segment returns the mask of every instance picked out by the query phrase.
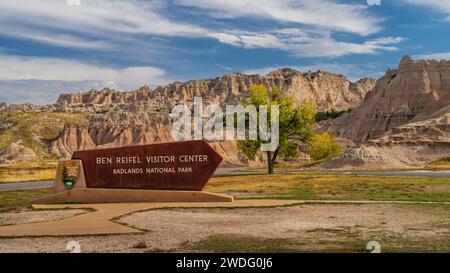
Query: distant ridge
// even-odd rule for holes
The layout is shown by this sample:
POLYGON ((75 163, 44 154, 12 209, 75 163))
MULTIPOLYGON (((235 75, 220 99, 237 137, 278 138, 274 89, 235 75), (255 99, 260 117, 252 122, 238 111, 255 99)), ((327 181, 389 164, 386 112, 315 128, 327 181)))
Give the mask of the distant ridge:
POLYGON ((335 165, 349 164, 354 166, 356 161, 362 164, 370 163, 388 166, 420 165, 428 161, 450 155, 450 61, 422 60, 413 60, 408 56, 403 56, 398 69, 388 71, 377 83, 373 90, 368 93, 363 103, 351 113, 330 121, 322 122, 321 129, 342 138, 347 138, 363 145, 350 151, 345 155, 347 159, 341 158, 334 161, 335 165))

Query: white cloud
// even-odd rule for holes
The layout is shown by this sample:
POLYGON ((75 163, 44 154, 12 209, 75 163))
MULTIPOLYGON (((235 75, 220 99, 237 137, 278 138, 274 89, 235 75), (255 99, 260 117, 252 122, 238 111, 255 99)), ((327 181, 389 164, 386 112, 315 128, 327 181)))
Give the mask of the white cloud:
POLYGON ((369 41, 364 43, 355 43, 338 41, 330 37, 301 37, 291 39, 290 46, 291 50, 295 55, 303 57, 337 57, 356 54, 376 54, 381 51, 395 51, 399 48, 390 46, 380 45, 373 41, 369 41))
POLYGON ((402 37, 383 37, 370 41, 369 41, 365 44, 374 45, 382 45, 397 44, 404 41, 406 39, 402 37))
MULTIPOLYGON (((336 57, 354 54, 374 54, 383 50, 396 50, 386 45, 399 42, 394 40, 376 41, 369 43, 353 43, 342 41, 332 37, 335 30, 365 36, 379 31, 381 19, 369 14, 367 5, 345 4, 331 0, 308 1, 304 0, 189 0, 153 1, 95 0, 83 0, 81 6, 68 6, 64 0, 29 0, 26 5, 19 1, 5 0, 0 2, 0 34, 27 39, 64 47, 90 49, 115 50, 119 52, 149 52, 152 47, 157 52, 166 54, 168 50, 141 40, 142 35, 153 36, 209 37, 222 43, 250 49, 257 48, 273 48, 287 51, 298 57, 336 57), (281 24, 285 22, 297 25, 290 28, 278 30, 269 29, 261 30, 252 30, 248 27, 231 23, 222 24, 222 26, 232 25, 228 30, 223 27, 201 26, 186 22, 186 18, 179 18, 168 11, 169 2, 202 10, 209 20, 226 17, 249 17, 253 20, 273 20, 281 24)), ((156 59, 160 54, 155 54, 156 59)))
POLYGON ((105 83, 98 81, 78 81, 74 82, 68 81, 57 81, 25 80, 12 80, 10 81, 0 81, 0 102, 6 102, 10 104, 30 103, 43 105, 46 104, 54 103, 61 93, 87 91, 93 88, 98 90, 106 87, 105 83))
POLYGON ((368 35, 378 32, 380 28, 381 19, 369 14, 367 5, 345 4, 330 0, 317 0, 313 1, 305 0, 247 0, 243 1, 239 0, 177 0, 176 3, 186 6, 200 8, 206 10, 210 16, 221 18, 251 17, 264 20, 271 19, 277 21, 303 24, 363 35, 368 35))
POLYGON ((17 80, 33 80, 56 81, 99 81, 123 88, 135 88, 145 84, 157 85, 167 83, 168 81, 165 76, 165 71, 159 68, 153 67, 130 67, 121 69, 98 65, 90 64, 78 61, 55 58, 27 57, 20 56, 0 55, 0 81, 17 80))
POLYGON ((376 54, 382 51, 395 51, 399 49, 391 45, 397 44, 405 40, 403 37, 383 37, 361 43, 345 42, 334 39, 329 32, 319 31, 304 31, 296 29, 282 29, 266 33, 254 33, 235 31, 231 31, 228 33, 216 33, 216 37, 222 37, 221 42, 235 46, 241 46, 247 48, 275 48, 287 51, 298 57, 306 57, 310 58, 317 57, 338 57, 355 54, 376 54))
MULTIPOLYGON (((376 33, 380 30, 383 19, 371 14, 367 5, 359 4, 345 4, 340 0, 163 0, 82 0, 80 6, 68 6, 65 0, 0 0, 0 34, 9 36, 67 48, 83 49, 83 56, 91 57, 89 50, 112 50, 114 59, 154 63, 159 62, 170 63, 170 59, 165 57, 172 52, 181 53, 177 45, 170 44, 171 40, 155 41, 163 37, 211 38, 228 45, 249 49, 260 48, 272 48, 285 51, 296 57, 336 57, 354 54, 376 54, 383 51, 398 50, 394 45, 402 41, 400 37, 388 37, 359 42, 349 42, 344 40, 351 35, 366 36, 376 33), (180 8, 176 5, 193 8, 202 19, 193 24, 192 19, 174 12, 170 8, 180 8), (225 18, 245 18, 251 22, 246 25, 236 23, 232 20, 221 20, 225 18), (338 32, 346 35, 334 35, 338 32), (150 42, 150 36, 156 40, 150 42), (288 24, 289 28, 281 28, 288 24)), ((90 85, 96 88, 107 86, 123 89, 132 89, 144 84, 157 85, 169 82, 164 70, 152 65, 118 68, 111 65, 99 65, 85 61, 56 58, 6 55, 11 51, 10 47, 4 51, 0 49, 0 99, 8 95, 6 86, 17 84, 17 98, 23 98, 27 94, 39 101, 39 94, 49 94, 53 98, 53 92, 63 92, 77 88, 84 89, 90 85)))
POLYGON ((241 45, 241 39, 237 36, 232 34, 226 33, 212 33, 208 35, 218 40, 219 42, 230 45, 237 46, 241 45))
POLYGON ((443 13, 447 15, 446 20, 450 22, 450 1, 446 0, 403 0, 406 4, 410 4, 422 6, 430 8, 436 11, 436 12, 443 13))
POLYGON ((285 46, 282 41, 281 41, 274 35, 265 33, 259 34, 255 33, 257 34, 242 35, 241 34, 240 39, 245 48, 276 48, 283 49, 286 47, 285 46))
POLYGON ((450 52, 447 52, 443 53, 437 53, 429 54, 417 55, 413 56, 413 58, 418 59, 435 60, 450 60, 450 52))
POLYGON ((151 44, 142 45, 142 38, 137 35, 157 36, 204 37, 208 34, 208 30, 204 28, 180 21, 170 20, 164 15, 164 2, 156 1, 93 0, 83 0, 80 6, 68 6, 65 0, 29 0, 25 2, 13 0, 1 0, 0 5, 0 35, 32 40, 47 44, 70 48, 97 49, 122 51, 128 45, 140 44, 143 49, 148 48, 151 44))
POLYGON ((84 0, 80 6, 68 6, 64 0, 32 0, 26 1, 26 4, 20 1, 7 0, 0 2, 0 22, 8 22, 12 19, 20 22, 24 25, 44 26, 48 28, 55 29, 71 30, 86 33, 101 34, 102 31, 131 33, 150 34, 169 36, 202 35, 207 31, 203 28, 185 23, 171 21, 158 12, 161 7, 160 2, 156 1, 84 0))
POLYGON ((0 101, 4 101, 10 103, 21 103, 28 102, 38 104, 44 104, 53 103, 60 93, 83 91, 87 91, 93 88, 100 89, 105 87, 109 87, 121 90, 134 90, 145 84, 153 86, 166 84, 171 81, 167 78, 164 70, 156 67, 135 67, 117 68, 87 63, 74 60, 70 60, 54 58, 29 57, 5 55, 0 55, 0 101))
POLYGON ((91 40, 85 39, 71 35, 67 34, 48 33, 42 30, 38 31, 35 31, 24 28, 18 27, 13 27, 6 25, 0 25, 0 33, 9 36, 26 39, 33 40, 42 43, 64 47, 71 48, 94 49, 111 49, 111 45, 105 41, 97 40, 91 40))

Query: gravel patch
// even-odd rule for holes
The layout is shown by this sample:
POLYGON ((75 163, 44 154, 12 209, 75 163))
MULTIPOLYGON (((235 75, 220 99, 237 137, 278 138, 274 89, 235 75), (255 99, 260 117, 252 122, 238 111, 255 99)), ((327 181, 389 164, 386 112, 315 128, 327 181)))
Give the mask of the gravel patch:
POLYGON ((29 210, 31 211, 25 211, 9 213, 0 213, 0 226, 7 225, 13 225, 31 223, 50 221, 59 220, 68 218, 87 212, 87 210, 77 209, 73 209, 69 210, 49 210, 35 211, 29 210))
POLYGON ((305 205, 290 207, 268 208, 236 209, 190 209, 156 210, 135 213, 121 218, 117 222, 152 232, 159 238, 169 244, 182 241, 192 240, 196 241, 208 236, 218 234, 235 234, 271 238, 280 237, 278 238, 301 236, 306 232, 318 230, 348 230, 354 228, 361 230, 382 230, 397 233, 401 233, 412 228, 417 229, 443 219, 442 216, 402 206, 386 204, 354 205, 341 205, 305 205))
POLYGON ((301 238, 308 245, 320 240, 329 243, 319 245, 326 250, 327 244, 334 245, 338 244, 343 240, 352 241, 356 238, 346 236, 348 231, 357 231, 366 240, 365 232, 370 235, 374 232, 387 235, 405 236, 405 240, 411 239, 427 242, 449 239, 450 232, 447 228, 436 229, 435 224, 444 221, 448 221, 448 211, 431 210, 405 205, 377 204, 334 204, 330 205, 320 204, 310 204, 301 206, 270 208, 210 209, 161 209, 139 212, 124 216, 116 221, 120 223, 146 230, 143 234, 108 235, 100 236, 79 236, 20 238, 0 238, 0 252, 67 252, 66 248, 68 241, 76 241, 80 243, 82 252, 133 252, 158 251, 188 251, 190 244, 205 239, 210 235, 229 234, 270 238, 301 238), (145 245, 147 248, 139 248, 135 245, 145 245), (342 229, 343 233, 334 233, 342 229))

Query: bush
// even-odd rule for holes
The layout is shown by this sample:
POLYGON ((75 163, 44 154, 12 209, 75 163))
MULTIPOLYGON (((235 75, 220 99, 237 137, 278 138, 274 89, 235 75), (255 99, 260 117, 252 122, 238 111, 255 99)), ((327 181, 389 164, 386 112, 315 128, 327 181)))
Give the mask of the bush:
POLYGON ((340 111, 331 110, 331 111, 322 112, 318 112, 316 116, 316 122, 318 122, 326 120, 335 119, 347 113, 351 113, 352 111, 352 109, 350 107, 349 109, 340 111))
POLYGON ((141 241, 137 243, 132 246, 133 248, 138 249, 144 249, 148 247, 146 242, 145 241, 141 241))
POLYGON ((322 134, 318 134, 314 136, 310 142, 310 157, 315 161, 329 158, 341 154, 341 147, 337 143, 335 138, 327 133, 322 134))

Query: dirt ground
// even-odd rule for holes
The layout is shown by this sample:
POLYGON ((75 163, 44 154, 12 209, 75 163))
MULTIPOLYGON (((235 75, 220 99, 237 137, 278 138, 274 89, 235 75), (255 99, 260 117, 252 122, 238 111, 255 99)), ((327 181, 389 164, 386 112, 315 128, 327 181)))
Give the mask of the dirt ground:
MULTIPOLYGON (((418 251, 443 251, 442 245, 450 241, 450 218, 448 209, 425 208, 420 206, 381 204, 335 204, 331 205, 321 204, 307 204, 298 206, 271 208, 213 209, 157 209, 124 216, 115 221, 147 231, 141 234, 89 236, 22 238, 0 238, 0 252, 65 252, 68 241, 79 241, 82 252, 140 252, 163 251, 214 251, 214 248, 202 249, 197 247, 198 243, 213 236, 252 237, 260 239, 301 240, 304 247, 299 251, 327 251, 336 247, 374 240, 379 241, 381 245, 402 249, 402 243, 406 248, 423 244, 418 251), (440 242, 440 245, 432 242, 440 242)), ((63 213, 56 211, 47 212, 48 219, 55 219, 59 217, 66 217, 78 212, 73 210, 63 213)), ((41 219, 46 214, 40 211, 33 216, 15 217, 18 222, 28 219, 41 219)), ((0 219, 13 219, 0 214, 0 219)))
POLYGON ((49 221, 59 220, 68 218, 87 212, 87 210, 77 209, 73 209, 69 210, 41 210, 43 211, 37 210, 38 211, 29 210, 18 212, 4 213, 0 213, 0 226, 7 225, 13 225, 29 223, 33 223, 49 221))

